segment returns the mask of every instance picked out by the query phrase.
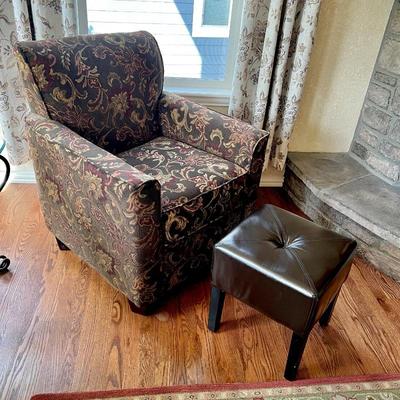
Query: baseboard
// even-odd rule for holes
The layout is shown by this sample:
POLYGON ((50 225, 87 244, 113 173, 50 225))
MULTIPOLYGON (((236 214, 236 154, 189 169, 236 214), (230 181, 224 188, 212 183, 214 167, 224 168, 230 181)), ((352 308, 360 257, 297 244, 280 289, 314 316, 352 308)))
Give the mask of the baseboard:
POLYGON ((281 187, 283 186, 284 176, 284 171, 280 171, 274 168, 270 165, 271 166, 268 166, 267 170, 263 171, 260 182, 260 187, 281 187))
MULTIPOLYGON (((32 164, 28 163, 23 165, 15 167, 12 167, 10 178, 10 183, 36 183, 36 180, 32 164)), ((270 165, 267 170, 263 172, 260 182, 260 187, 282 187, 284 178, 284 171, 278 171, 270 165)))
POLYGON ((9 183, 36 183, 36 179, 31 161, 27 163, 19 166, 13 166, 11 167, 11 171, 9 183))

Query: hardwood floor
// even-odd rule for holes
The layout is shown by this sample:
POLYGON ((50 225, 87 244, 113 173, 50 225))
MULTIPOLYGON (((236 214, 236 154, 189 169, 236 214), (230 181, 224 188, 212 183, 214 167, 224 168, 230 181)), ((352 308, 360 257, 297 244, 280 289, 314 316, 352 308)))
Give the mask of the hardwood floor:
MULTIPOLYGON (((34 393, 60 391, 77 391, 180 384, 269 381, 282 379, 290 337, 290 331, 227 295, 220 331, 214 334, 207 330, 208 305, 210 288, 207 280, 188 287, 174 298, 154 316, 146 317, 132 314, 126 299, 72 253, 59 251, 53 236, 47 229, 39 208, 38 197, 35 185, 10 185, 0 196, 0 254, 6 254, 11 260, 11 272, 0 276, 0 399, 28 399, 34 393)), ((299 378, 393 372, 400 372, 400 285, 357 260, 341 293, 330 326, 324 329, 317 325, 311 335, 299 372, 299 378)), ((260 202, 271 202, 293 211, 297 210, 279 190, 263 190, 260 202)))

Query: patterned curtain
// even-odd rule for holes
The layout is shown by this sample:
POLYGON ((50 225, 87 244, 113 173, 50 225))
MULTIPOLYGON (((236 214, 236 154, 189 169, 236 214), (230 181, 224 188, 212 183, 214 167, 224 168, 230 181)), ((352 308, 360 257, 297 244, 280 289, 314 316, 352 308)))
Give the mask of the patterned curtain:
POLYGON ((245 0, 241 29, 239 50, 234 77, 233 89, 229 109, 229 114, 237 118, 245 120, 258 128, 263 128, 270 132, 270 136, 264 165, 267 169, 269 158, 276 169, 283 170, 287 155, 289 142, 298 110, 299 103, 310 58, 321 0, 245 0))
POLYGON ((17 41, 32 40, 31 22, 34 30, 35 39, 41 39, 74 35, 78 31, 75 17, 74 0, 0 0, 0 130, 6 140, 8 153, 11 163, 17 165, 29 161, 29 154, 24 123, 24 118, 28 110, 28 106, 21 90, 21 81, 16 63, 14 48, 17 41), (28 1, 32 11, 33 21, 29 21, 28 1))

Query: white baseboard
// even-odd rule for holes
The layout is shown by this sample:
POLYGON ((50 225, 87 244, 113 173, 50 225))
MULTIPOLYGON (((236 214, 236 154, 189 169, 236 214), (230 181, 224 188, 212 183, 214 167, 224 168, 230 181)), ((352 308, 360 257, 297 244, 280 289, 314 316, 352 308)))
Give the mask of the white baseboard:
POLYGON ((270 165, 269 165, 267 169, 268 170, 263 171, 260 182, 260 187, 281 187, 283 186, 284 176, 284 171, 280 171, 274 168, 270 165))
POLYGON ((12 166, 11 169, 10 178, 9 182, 12 183, 36 183, 36 179, 31 161, 27 163, 19 166, 12 166))
MULTIPOLYGON (((10 178, 10 183, 36 183, 33 167, 31 162, 16 167, 12 167, 10 178)), ((263 172, 260 183, 260 187, 282 187, 284 178, 284 171, 278 171, 270 165, 267 170, 263 172)))

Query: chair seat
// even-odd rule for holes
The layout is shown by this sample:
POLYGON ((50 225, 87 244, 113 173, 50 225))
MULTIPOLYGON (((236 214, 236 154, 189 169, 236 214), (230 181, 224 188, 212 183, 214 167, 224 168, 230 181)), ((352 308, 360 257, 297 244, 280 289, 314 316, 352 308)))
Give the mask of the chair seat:
POLYGON ((228 206, 234 208, 235 202, 239 205, 238 197, 244 184, 244 177, 246 170, 236 164, 187 144, 164 136, 160 136, 144 144, 118 154, 118 156, 137 169, 158 180, 161 185, 161 195, 162 211, 166 229, 166 240, 174 241, 194 232, 215 221, 222 216, 228 206))

